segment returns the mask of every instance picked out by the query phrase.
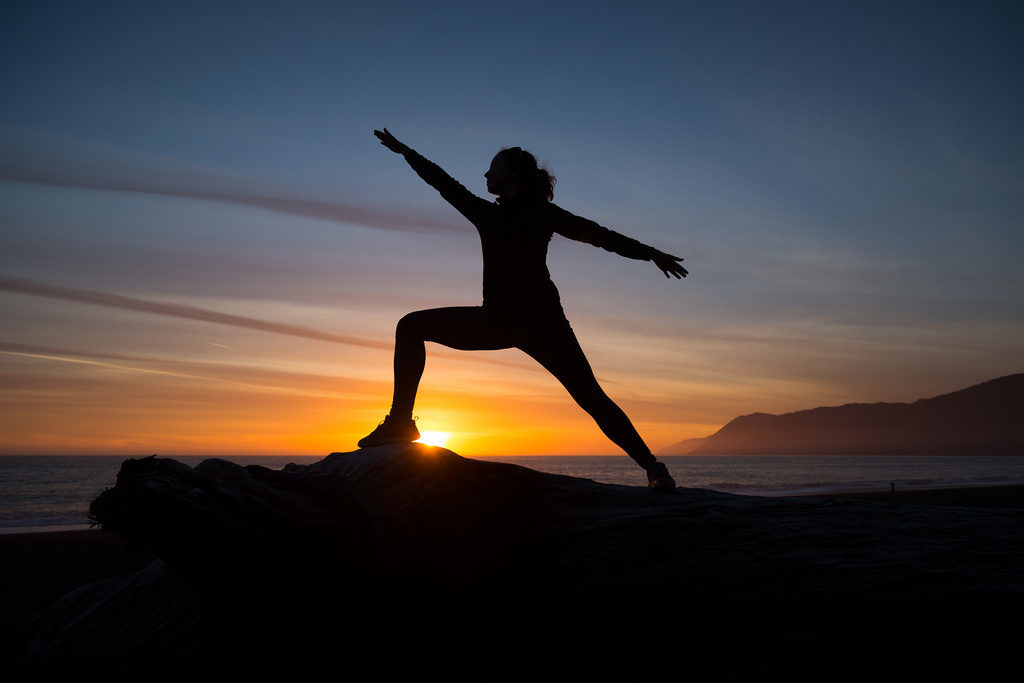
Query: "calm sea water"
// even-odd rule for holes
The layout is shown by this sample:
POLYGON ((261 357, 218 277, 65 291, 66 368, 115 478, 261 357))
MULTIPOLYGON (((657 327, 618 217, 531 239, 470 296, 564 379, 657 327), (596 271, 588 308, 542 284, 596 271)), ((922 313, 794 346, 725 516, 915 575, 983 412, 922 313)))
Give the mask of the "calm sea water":
MULTIPOLYGON (((865 456, 663 456, 679 485, 741 494, 771 496, 856 491, 887 490, 892 482, 899 488, 908 488, 1024 484, 1024 456, 909 456, 887 457, 865 456)), ((112 486, 124 456, 0 456, 0 534, 87 527, 87 507, 104 489, 112 486)), ((644 474, 626 456, 495 456, 476 459, 514 463, 542 471, 585 478, 606 483, 640 486, 647 484, 644 474)), ((225 458, 241 465, 258 464, 277 470, 289 463, 307 464, 319 460, 320 456, 239 456, 225 458)), ((206 458, 197 456, 179 456, 174 459, 193 466, 206 458)))

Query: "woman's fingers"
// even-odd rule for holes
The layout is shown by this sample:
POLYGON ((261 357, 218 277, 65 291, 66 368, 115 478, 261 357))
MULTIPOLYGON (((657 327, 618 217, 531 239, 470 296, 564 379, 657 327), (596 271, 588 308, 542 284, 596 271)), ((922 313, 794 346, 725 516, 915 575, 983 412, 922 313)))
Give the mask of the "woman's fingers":
POLYGON ((654 260, 655 264, 664 274, 668 278, 674 276, 678 279, 680 279, 688 274, 688 271, 678 263, 682 258, 663 253, 660 253, 654 260))
POLYGON ((385 127, 382 131, 374 129, 374 134, 386 148, 396 153, 405 151, 406 146, 395 138, 385 127))

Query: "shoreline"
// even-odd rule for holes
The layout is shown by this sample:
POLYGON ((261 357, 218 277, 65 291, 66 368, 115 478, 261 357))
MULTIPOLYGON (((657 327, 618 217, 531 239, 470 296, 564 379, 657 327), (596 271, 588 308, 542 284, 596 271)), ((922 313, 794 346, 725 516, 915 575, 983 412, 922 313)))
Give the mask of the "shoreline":
MULTIPOLYGON (((794 498, 803 499, 813 498, 824 499, 853 499, 904 504, 981 507, 1024 507, 1024 482, 1018 483, 974 484, 955 486, 898 486, 894 491, 889 489, 854 489, 807 493, 801 492, 775 494, 769 493, 741 493, 730 491, 720 492, 739 496, 782 500, 794 498)), ((0 526, 0 550, 5 537, 44 534, 89 532, 94 530, 90 522, 85 521, 80 524, 29 524, 21 526, 0 526)))
POLYGON ((852 491, 829 493, 799 494, 782 498, 861 500, 907 505, 923 505, 957 507, 1024 508, 1024 484, 987 484, 952 487, 907 487, 890 490, 852 491))
MULTIPOLYGON (((991 507, 1024 507, 1024 483, 1014 484, 984 484, 961 486, 923 487, 905 487, 892 490, 883 489, 861 490, 840 490, 832 492, 783 494, 779 495, 747 494, 724 492, 730 495, 777 500, 796 499, 851 499, 903 504, 916 504, 950 506, 991 507)), ((87 521, 81 524, 35 525, 0 527, 0 551, 6 551, 11 539, 22 537, 51 536, 56 541, 82 534, 102 536, 117 542, 116 538, 105 534, 87 521)))

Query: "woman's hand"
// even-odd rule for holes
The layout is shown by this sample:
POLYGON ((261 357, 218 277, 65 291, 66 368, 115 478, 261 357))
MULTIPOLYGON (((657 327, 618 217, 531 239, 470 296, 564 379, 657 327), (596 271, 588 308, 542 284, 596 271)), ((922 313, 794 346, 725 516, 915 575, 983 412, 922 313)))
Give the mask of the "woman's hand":
POLYGON ((411 149, 408 146, 398 140, 384 127, 384 131, 374 130, 374 134, 386 148, 393 152, 403 155, 411 149))
POLYGON ((673 276, 679 279, 688 275, 688 271, 678 263, 684 259, 662 252, 658 252, 651 259, 658 268, 665 274, 666 278, 673 276))

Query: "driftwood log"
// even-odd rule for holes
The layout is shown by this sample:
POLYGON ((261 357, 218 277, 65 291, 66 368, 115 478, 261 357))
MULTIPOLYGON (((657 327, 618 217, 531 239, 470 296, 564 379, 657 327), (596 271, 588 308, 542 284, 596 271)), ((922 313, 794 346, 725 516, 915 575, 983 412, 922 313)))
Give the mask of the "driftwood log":
POLYGON ((151 667, 205 656, 238 672, 244 663, 264 671, 271 652, 301 653, 304 666, 330 661, 346 672, 462 671, 471 677, 484 666, 508 672, 673 672, 692 680, 907 680, 1001 680, 1003 657, 1017 637, 996 624, 1004 617, 1015 620, 1024 595, 1024 533, 1021 510, 919 506, 820 498, 768 499, 681 488, 673 495, 544 473, 513 465, 465 459, 448 450, 408 443, 332 455, 310 466, 290 465, 280 471, 210 459, 195 468, 157 457, 125 461, 114 486, 95 500, 89 513, 105 529, 131 546, 149 548, 161 559, 139 575, 84 587, 59 602, 32 648, 39 662, 116 661, 151 667))

